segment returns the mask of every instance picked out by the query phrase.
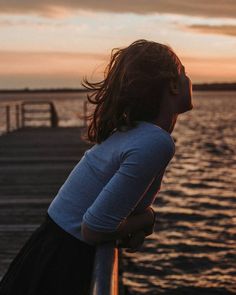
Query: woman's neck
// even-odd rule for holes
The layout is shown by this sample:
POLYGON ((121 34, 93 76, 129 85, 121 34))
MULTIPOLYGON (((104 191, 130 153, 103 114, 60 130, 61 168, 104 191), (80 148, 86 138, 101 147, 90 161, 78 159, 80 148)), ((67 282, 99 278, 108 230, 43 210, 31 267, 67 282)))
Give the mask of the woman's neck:
POLYGON ((158 116, 158 117, 151 121, 153 123, 165 130, 169 133, 171 134, 173 130, 177 120, 178 114, 169 114, 171 113, 166 114, 162 113, 162 114, 158 116))

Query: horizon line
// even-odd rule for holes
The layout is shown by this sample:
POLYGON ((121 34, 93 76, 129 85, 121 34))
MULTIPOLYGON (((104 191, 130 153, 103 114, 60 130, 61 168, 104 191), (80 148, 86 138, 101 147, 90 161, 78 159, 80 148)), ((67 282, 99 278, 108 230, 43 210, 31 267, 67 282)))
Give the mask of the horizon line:
MULTIPOLYGON (((26 87, 22 88, 11 88, 3 89, 5 88, 0 89, 0 93, 7 92, 55 92, 59 91, 63 92, 85 92, 90 91, 85 88, 64 87, 51 87, 49 88, 45 87, 37 88, 26 87)), ((220 90, 224 88, 223 90, 236 90, 236 82, 205 82, 203 83, 196 83, 192 84, 193 91, 194 90, 207 89, 212 88, 212 90, 220 90), (229 89, 225 88, 229 87, 229 89)))

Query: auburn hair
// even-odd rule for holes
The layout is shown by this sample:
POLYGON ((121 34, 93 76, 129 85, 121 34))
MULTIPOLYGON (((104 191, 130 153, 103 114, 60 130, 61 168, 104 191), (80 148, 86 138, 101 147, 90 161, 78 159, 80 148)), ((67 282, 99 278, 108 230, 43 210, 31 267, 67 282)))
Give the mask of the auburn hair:
POLYGON ((156 42, 143 39, 138 39, 128 46, 123 48, 112 48, 111 53, 110 60, 104 71, 104 78, 102 81, 93 83, 84 78, 81 84, 90 91, 87 95, 87 101, 96 106, 90 114, 80 117, 84 119, 88 122, 87 127, 81 138, 90 143, 100 143, 110 136, 115 130, 125 131, 136 126, 138 120, 147 121, 151 121, 157 117, 161 100, 163 96, 163 91, 168 87, 171 80, 177 81, 180 75, 182 63, 169 45, 161 44, 156 42))

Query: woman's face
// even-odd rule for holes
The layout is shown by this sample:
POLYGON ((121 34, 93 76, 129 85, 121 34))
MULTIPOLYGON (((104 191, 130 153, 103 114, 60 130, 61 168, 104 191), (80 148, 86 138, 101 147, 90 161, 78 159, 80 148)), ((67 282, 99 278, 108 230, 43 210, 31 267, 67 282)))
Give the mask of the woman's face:
POLYGON ((182 66, 180 78, 178 82, 177 88, 176 91, 172 97, 172 98, 174 113, 180 114, 188 111, 192 109, 193 108, 192 95, 192 84, 190 79, 186 74, 184 66, 182 66))

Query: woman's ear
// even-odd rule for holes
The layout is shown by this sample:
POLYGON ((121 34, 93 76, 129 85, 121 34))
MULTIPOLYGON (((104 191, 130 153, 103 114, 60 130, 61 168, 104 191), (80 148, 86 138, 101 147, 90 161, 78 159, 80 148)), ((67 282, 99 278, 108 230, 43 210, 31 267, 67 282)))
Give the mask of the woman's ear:
POLYGON ((175 95, 179 94, 179 86, 177 81, 171 80, 170 83, 170 90, 171 94, 175 94, 175 95))

